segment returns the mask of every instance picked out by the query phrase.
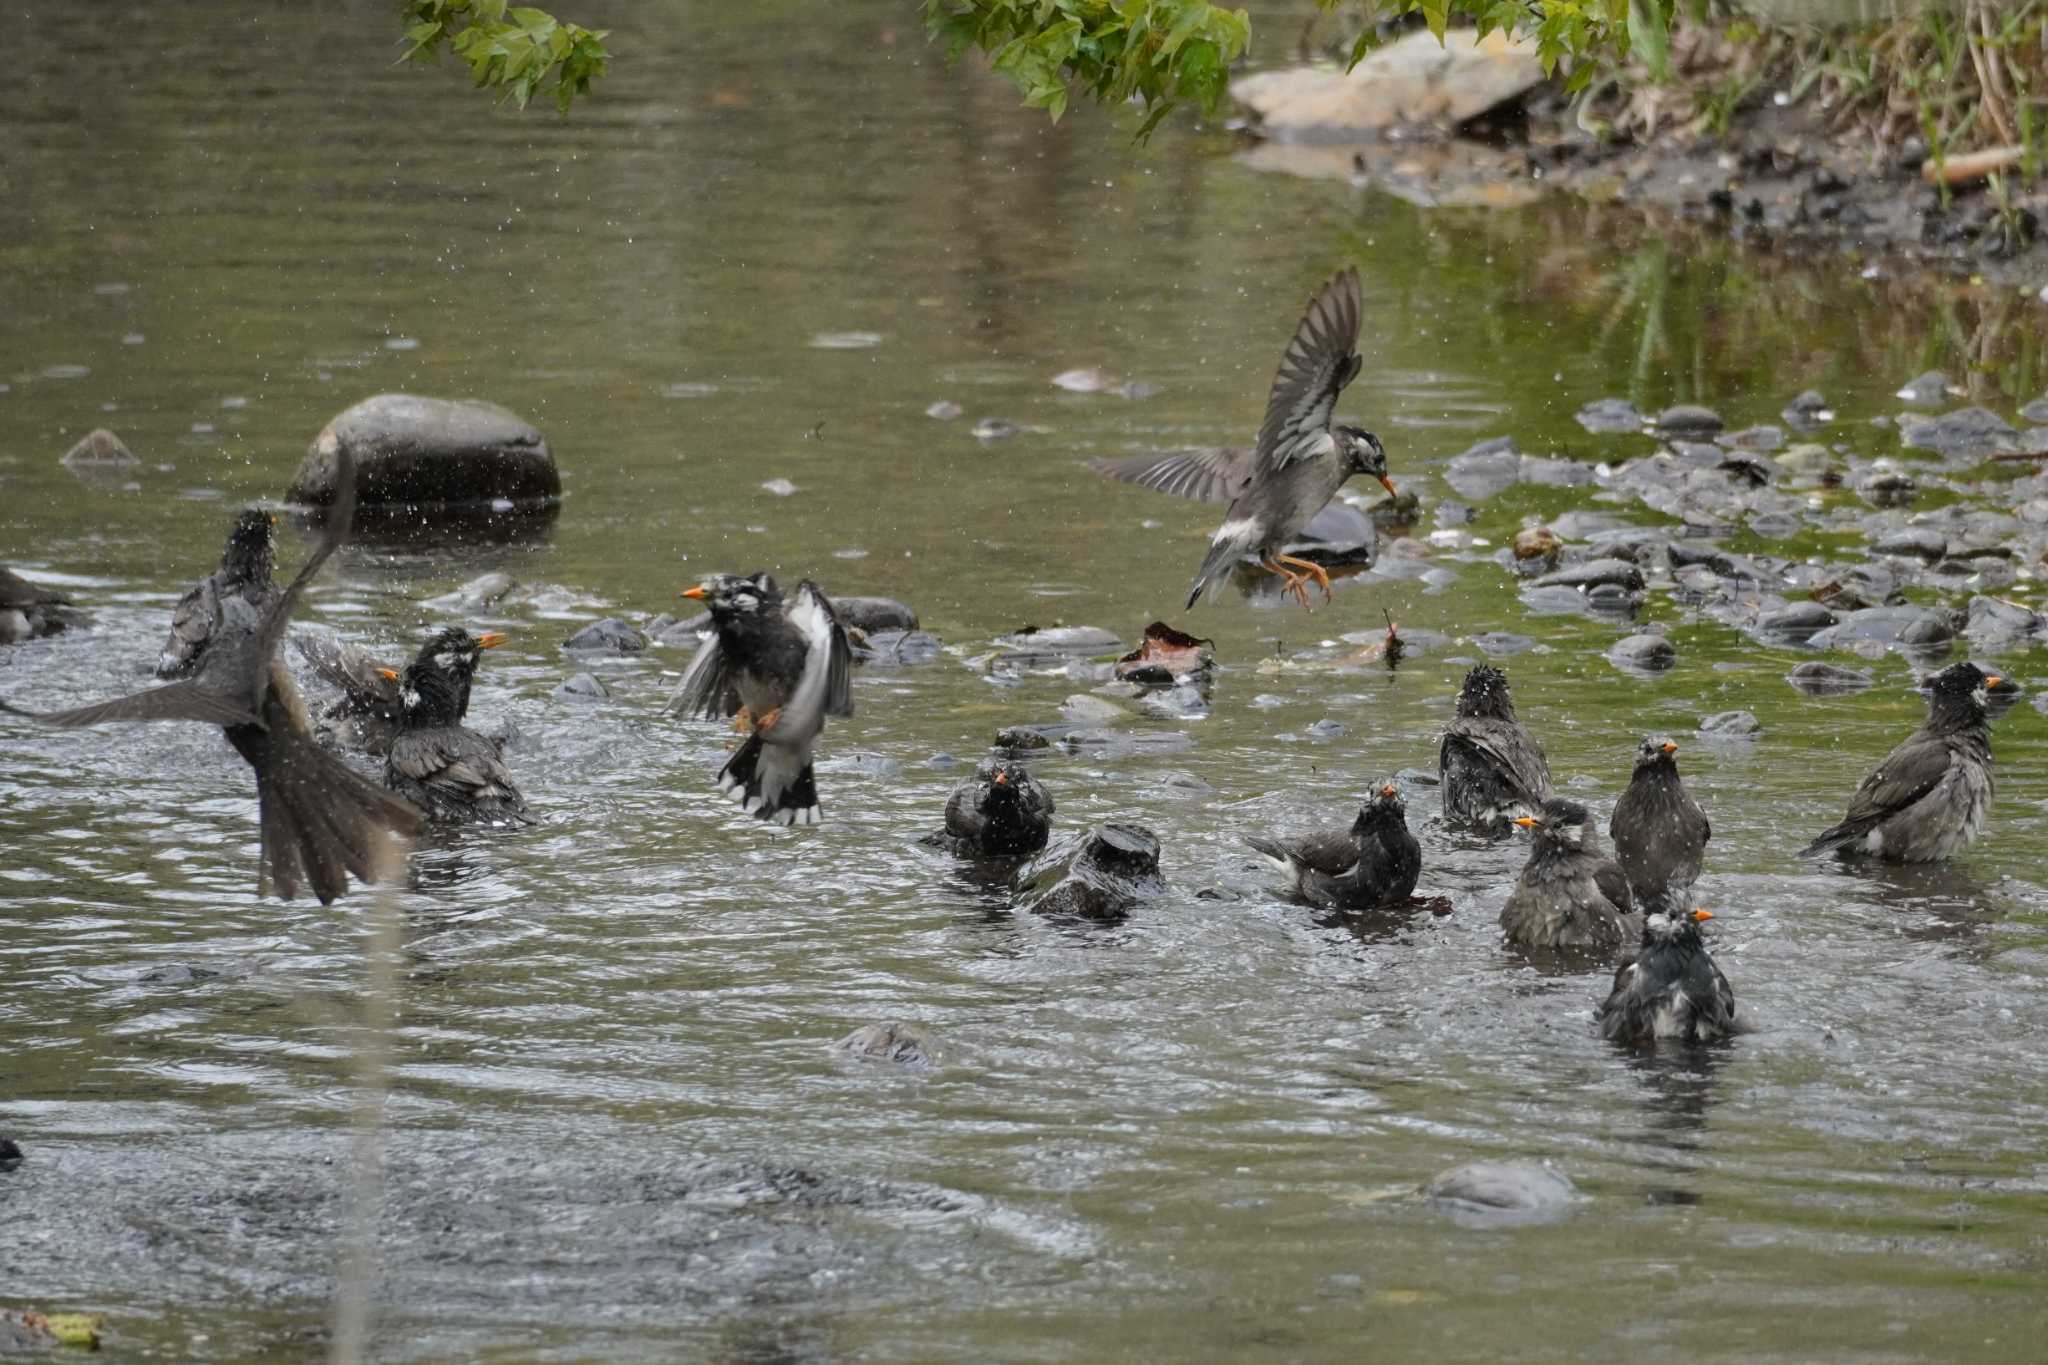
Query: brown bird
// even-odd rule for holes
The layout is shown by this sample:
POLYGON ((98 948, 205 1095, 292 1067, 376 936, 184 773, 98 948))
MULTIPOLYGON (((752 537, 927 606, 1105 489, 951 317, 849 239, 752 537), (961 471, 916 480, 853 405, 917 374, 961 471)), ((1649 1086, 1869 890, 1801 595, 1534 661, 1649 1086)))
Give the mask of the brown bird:
POLYGON ((257 893, 292 898, 307 883, 324 905, 346 892, 349 874, 368 884, 387 875, 404 855, 405 839, 423 828, 422 812, 336 760, 314 741, 303 705, 277 650, 305 585, 349 535, 355 504, 354 460, 345 449, 339 453, 338 493, 319 543, 284 593, 257 621, 228 620, 213 634, 194 677, 73 710, 30 715, 50 727, 75 728, 113 722, 179 720, 216 724, 256 774, 261 845, 257 893))

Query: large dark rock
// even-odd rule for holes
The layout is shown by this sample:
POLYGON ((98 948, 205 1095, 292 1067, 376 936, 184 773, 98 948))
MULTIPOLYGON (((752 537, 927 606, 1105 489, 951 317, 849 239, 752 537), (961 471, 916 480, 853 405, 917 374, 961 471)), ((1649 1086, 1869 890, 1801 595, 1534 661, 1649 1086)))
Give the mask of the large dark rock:
POLYGON ((1909 448, 1925 450, 1956 459, 1980 459, 1994 454, 2014 452, 2018 449, 2016 429, 1995 414, 1981 407, 1967 407, 1933 418, 1901 418, 1900 429, 1901 444, 1909 448))
POLYGON ((845 596, 831 598, 835 615, 843 626, 870 634, 886 630, 913 631, 919 628, 919 617, 910 607, 894 599, 872 596, 845 596))
POLYGON ((1080 840, 1049 852, 1017 875, 1018 908, 1039 914, 1104 921, 1122 920, 1139 901, 1158 894, 1163 888, 1159 871, 1160 842, 1150 830, 1134 824, 1111 822, 1092 827, 1080 840))
POLYGON ((560 502, 560 476, 546 440, 539 431, 500 405, 474 400, 449 400, 402 394, 382 394, 359 403, 333 418, 315 439, 288 492, 290 502, 323 507, 335 498, 336 454, 345 447, 355 457, 358 499, 365 509, 391 504, 478 504, 506 511, 538 510, 560 502))

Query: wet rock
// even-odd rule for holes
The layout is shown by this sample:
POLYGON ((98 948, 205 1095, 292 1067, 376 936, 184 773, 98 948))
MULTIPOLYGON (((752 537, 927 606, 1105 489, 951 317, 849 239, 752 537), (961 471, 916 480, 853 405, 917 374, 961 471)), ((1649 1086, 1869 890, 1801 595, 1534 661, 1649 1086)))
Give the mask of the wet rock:
POLYGON ((1130 718, 1130 712, 1115 703, 1100 697, 1084 694, 1075 694, 1068 697, 1060 708, 1063 719, 1075 725, 1096 726, 1113 724, 1130 718))
POLYGON ((1789 426, 1798 431, 1809 431, 1831 420, 1833 415, 1825 399, 1817 390, 1806 390, 1793 399, 1781 413, 1781 418, 1789 426))
POLYGON ((696 649, 712 629, 708 611, 647 632, 654 643, 677 648, 696 649))
POLYGON ((832 1044, 836 1052, 859 1060, 885 1062, 916 1069, 926 1069, 936 1064, 934 1050, 929 1036, 917 1025, 903 1021, 890 1020, 864 1025, 832 1044))
POLYGON ((970 430, 970 434, 978 440, 986 442, 1010 438, 1020 433, 1022 429, 1018 424, 1007 419, 995 417, 986 417, 977 421, 970 430))
POLYGON ((1668 407, 1657 414, 1654 423, 1657 430, 1664 435, 1702 439, 1710 438, 1723 430, 1724 423, 1720 415, 1709 408, 1694 404, 1679 404, 1668 407))
POLYGON ((1522 653, 1532 648, 1535 642, 1531 637, 1502 631, 1490 631, 1474 637, 1471 642, 1490 657, 1508 657, 1522 653))
POLYGON ((1915 558, 1931 563, 1943 557, 1947 549, 1947 537, 1941 531, 1926 527, 1908 526, 1890 533, 1877 540, 1871 547, 1872 553, 1902 558, 1915 558))
POLYGON ((445 594, 421 603, 423 609, 437 614, 460 615, 481 611, 496 605, 515 590, 518 583, 509 575, 499 571, 482 575, 445 594))
POLYGON ((1967 407, 1933 418, 1902 418, 1899 437, 1904 447, 1930 451, 1945 457, 1977 459, 2018 450, 2017 431, 1997 415, 1982 407, 1967 407))
POLYGON ((1176 720, 1198 719, 1210 715, 1212 708, 1208 697, 1200 685, 1192 681, 1183 681, 1180 685, 1163 688, 1155 687, 1146 689, 1140 702, 1147 711, 1176 720))
POLYGON ((919 618, 911 608, 897 600, 879 596, 846 596, 831 598, 834 614, 843 626, 870 634, 886 630, 911 631, 919 628, 919 618))
POLYGON ((579 672, 571 676, 552 690, 551 695, 554 699, 583 703, 601 703, 610 699, 611 693, 604 683, 587 672, 579 672))
POLYGON ((1522 457, 1509 437, 1496 437, 1478 443, 1452 458, 1445 467, 1444 481, 1461 496, 1477 501, 1485 501, 1512 485, 1518 477, 1522 457))
POLYGON ((1937 406, 1946 400, 1949 390, 1949 382, 1946 376, 1938 371, 1929 371, 1901 386, 1896 392, 1896 397, 1913 405, 1930 407, 1937 406))
POLYGON ((1826 447, 1811 443, 1802 443, 1790 446, 1778 454, 1776 461, 1781 471, 1794 474, 1811 475, 1823 472, 1835 463, 1835 457, 1826 447))
POLYGON ((1510 1223, 1542 1220, 1561 1216, 1577 1199, 1575 1187, 1566 1176, 1530 1162, 1476 1162, 1441 1173, 1425 1189, 1426 1196, 1456 1217, 1488 1223, 1510 1223))
POLYGON ((1875 507, 1896 507, 1911 501, 1918 495, 1918 485, 1913 478, 1895 467, 1880 463, 1859 476, 1855 485, 1857 493, 1875 507))
POLYGON ((483 401, 438 399, 405 394, 384 394, 362 401, 333 418, 316 438, 286 497, 295 503, 324 507, 334 499, 337 454, 345 447, 355 458, 357 494, 364 507, 388 504, 502 503, 530 509, 560 502, 560 475, 542 433, 504 407, 483 401))
POLYGON ((1024 725, 1004 727, 997 732, 992 745, 997 749, 1011 753, 1020 753, 1046 749, 1051 746, 1052 738, 1047 727, 1024 725))
POLYGON ((1094 655, 1122 649, 1122 640, 1113 633, 1101 628, 1086 626, 1065 626, 1046 628, 1026 626, 997 639, 996 645, 1015 652, 1020 658, 1053 661, 1084 655, 1094 655))
POLYGON ((1761 424, 1734 433, 1721 436, 1718 441, 1724 447, 1754 453, 1768 453, 1778 451, 1785 443, 1785 432, 1775 425, 1761 424))
POLYGON ((1868 673, 1824 662, 1812 661, 1797 665, 1787 676, 1787 681, 1797 689, 1810 695, 1832 695, 1857 691, 1871 686, 1873 680, 1868 673))
POLYGON ((1587 404, 1578 411, 1576 419, 1587 431, 1597 434, 1612 434, 1641 431, 1644 425, 1644 418, 1632 402, 1619 398, 1603 398, 1587 404))
POLYGON ((1969 600, 1964 633, 1973 644, 1981 646, 2006 645, 2037 636, 2043 631, 2044 617, 2022 605, 2001 599, 1977 595, 1969 600))
POLYGON ((190 985, 220 978, 221 972, 212 969, 195 967, 184 964, 169 964, 149 970, 136 979, 142 983, 157 985, 190 985))
POLYGON ((1628 636, 1617 642, 1605 653, 1608 660, 1624 672, 1652 672, 1666 670, 1676 665, 1678 655, 1675 647, 1660 634, 1639 633, 1628 636))
POLYGON ((1957 623, 1950 613, 1937 609, 1907 605, 1870 607, 1846 614, 1836 624, 1813 637, 1812 643, 1829 648, 1851 648, 1857 641, 1912 649, 1945 648, 1956 637, 1957 623))
POLYGON ((104 427, 92 431, 78 441, 60 459, 60 464, 76 473, 94 474, 107 473, 127 473, 141 464, 140 459, 132 453, 118 435, 104 427))
POLYGON ((936 637, 922 630, 889 630, 876 631, 850 639, 854 657, 863 663, 882 666, 927 664, 943 654, 943 647, 936 637))
POLYGON ((2039 424, 2048 424, 2048 393, 2026 404, 2019 411, 2019 416, 2029 422, 2039 424))
POLYGON ((941 421, 949 421, 957 419, 964 414, 964 409, 958 404, 949 400, 937 400, 924 409, 926 417, 941 421))
POLYGON ((1634 564, 1620 558, 1599 558, 1567 566, 1537 579, 1533 586, 1538 588, 1563 587, 1586 589, 1601 585, 1614 586, 1631 593, 1641 592, 1645 586, 1645 580, 1641 570, 1634 564))
POLYGON ((1750 712, 1745 710, 1733 710, 1707 715, 1700 720, 1698 728, 1701 735, 1723 739, 1744 739, 1758 737, 1763 731, 1758 719, 1750 712))
POLYGON ((855 752, 838 754, 817 760, 816 769, 820 772, 850 774, 872 778, 892 778, 901 775, 903 765, 894 758, 874 753, 855 752))
POLYGON ((1532 586, 1521 591, 1520 599, 1525 609, 1535 615, 1585 614, 1590 606, 1587 594, 1575 588, 1564 586, 1532 586))
POLYGON ((1755 633, 1770 641, 1784 643, 1805 643, 1820 631, 1835 625, 1838 617, 1817 601, 1794 602, 1782 608, 1764 613, 1755 623, 1755 633))
POLYGON ((1159 871, 1160 844, 1156 835, 1144 826, 1114 821, 1096 826, 1076 842, 1046 855, 1018 875, 1018 907, 1030 913, 1104 921, 1123 919, 1141 901, 1164 890, 1159 871))
POLYGON ((9 1170, 26 1158, 23 1149, 11 1138, 0 1135, 0 1170, 9 1170))
POLYGON ((1455 126, 1521 96, 1544 78, 1534 41, 1516 41, 1497 31, 1480 40, 1472 29, 1447 31, 1441 43, 1431 34, 1414 30, 1363 57, 1349 72, 1323 67, 1298 67, 1252 74, 1231 80, 1231 96, 1256 114, 1265 137, 1280 142, 1336 143, 1399 125, 1455 126))
POLYGON ((0 644, 13 644, 57 633, 83 623, 85 615, 72 607, 68 598, 55 590, 32 582, 0 566, 0 644))
POLYGON ((1323 718, 1306 727, 1305 733, 1312 739, 1329 740, 1341 737, 1347 733, 1347 727, 1342 723, 1330 718, 1323 718))
POLYGON ((623 655, 644 651, 649 643, 647 636, 631 625, 616 618, 605 618, 588 625, 574 633, 564 644, 565 649, 572 652, 623 655))

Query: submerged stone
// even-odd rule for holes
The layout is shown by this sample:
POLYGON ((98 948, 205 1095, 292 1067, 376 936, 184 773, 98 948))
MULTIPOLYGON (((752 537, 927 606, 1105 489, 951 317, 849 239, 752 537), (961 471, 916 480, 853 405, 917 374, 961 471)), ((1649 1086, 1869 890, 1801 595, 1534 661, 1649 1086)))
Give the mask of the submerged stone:
POLYGON ((580 672, 572 675, 554 689, 551 694, 555 699, 584 703, 596 703, 609 700, 611 696, 609 689, 597 678, 586 672, 580 672))
POLYGON ((864 1025, 832 1044, 835 1051, 860 1060, 886 1062, 917 1069, 929 1068, 936 1063, 930 1037, 918 1026, 904 1021, 890 1020, 864 1025))
POLYGON ((1427 1197, 1455 1215, 1486 1221, 1514 1222, 1560 1216, 1577 1198, 1575 1186, 1566 1176, 1531 1162, 1475 1162, 1444 1172, 1431 1181, 1424 1191, 1427 1197))
POLYGON ((1577 412, 1576 419, 1587 431, 1597 434, 1614 434, 1640 431, 1644 424, 1643 416, 1632 402, 1621 398, 1604 398, 1588 403, 1577 412))
POLYGON ((1561 587, 1589 589, 1597 585, 1611 585, 1629 592, 1640 592, 1646 586, 1642 571, 1634 564, 1619 558, 1599 558, 1568 566, 1536 579, 1533 586, 1538 588, 1561 587))
POLYGON ((1964 634, 1974 643, 1982 645, 2011 643, 2038 635, 2043 628, 2044 617, 2024 606, 2004 600, 1977 595, 1969 600, 1964 634))
POLYGON ((1700 720, 1698 728, 1702 735, 1719 738, 1753 738, 1763 733, 1759 720, 1750 712, 1742 709, 1709 714, 1700 720))
POLYGON ((1624 671, 1663 671, 1675 666, 1678 657, 1675 647, 1663 635, 1645 632, 1626 637, 1612 645, 1605 655, 1611 662, 1624 671))
POLYGON ((391 392, 366 399, 334 417, 316 437, 286 496, 290 502, 322 507, 334 501, 337 456, 344 447, 355 458, 357 495, 365 507, 385 504, 508 503, 515 508, 540 506, 560 501, 560 476, 547 442, 538 430, 501 405, 475 400, 450 400, 391 392))
POLYGON ((1814 661, 1797 665, 1787 676, 1787 681, 1797 689, 1810 695, 1829 695, 1857 691, 1871 686, 1873 680, 1868 673, 1824 662, 1814 661))
POLYGON ((1930 563, 1943 557, 1947 549, 1947 537, 1941 531, 1926 527, 1910 526, 1893 531, 1871 545, 1872 553, 1904 558, 1916 558, 1930 563))
POLYGON ((1785 432, 1775 425, 1761 424, 1718 438, 1723 446, 1748 452, 1763 453, 1775 452, 1785 444, 1785 432))
POLYGON ((572 652, 620 654, 637 653, 646 650, 649 642, 647 636, 631 625, 616 618, 605 618, 581 628, 565 641, 564 648, 572 652))
POLYGON ((1932 407, 1941 404, 1948 396, 1949 382, 1944 373, 1930 370, 1903 384, 1896 392, 1895 396, 1902 400, 1915 405, 1932 407))
POLYGON ((1946 610, 1907 605, 1903 606, 1875 606, 1847 613, 1835 625, 1814 636, 1814 643, 1827 647, 1845 647, 1856 641, 1870 641, 1885 645, 1928 647, 1945 646, 1954 639, 1958 628, 1954 619, 1946 610))
POLYGON ((2018 451, 2017 431, 2000 417, 1984 408, 1972 406, 1931 418, 1912 417, 1901 420, 1900 441, 1908 448, 1926 450, 1946 457, 1979 459, 1995 454, 2018 451))
POLYGON ((113 471, 126 472, 141 464, 140 459, 132 453, 118 435, 105 428, 97 428, 75 443, 58 462, 77 473, 95 473, 113 471))
POLYGON ((1826 422, 1832 416, 1825 399, 1817 390, 1807 390, 1795 397, 1781 412, 1781 419, 1797 430, 1809 430, 1826 422))
POLYGON ((834 614, 843 626, 872 634, 884 630, 917 630, 920 623, 917 614, 906 605, 894 599, 876 596, 845 596, 830 599, 834 614))
POLYGON ((1709 438, 1722 431, 1725 425, 1720 415, 1711 409, 1698 404, 1677 404, 1662 410, 1655 419, 1655 425, 1659 432, 1669 435, 1699 438, 1709 438))
POLYGON ((1819 602, 1806 601, 1793 603, 1759 617, 1754 628, 1757 634, 1767 639, 1789 643, 1803 643, 1820 631, 1836 624, 1838 617, 1819 602))

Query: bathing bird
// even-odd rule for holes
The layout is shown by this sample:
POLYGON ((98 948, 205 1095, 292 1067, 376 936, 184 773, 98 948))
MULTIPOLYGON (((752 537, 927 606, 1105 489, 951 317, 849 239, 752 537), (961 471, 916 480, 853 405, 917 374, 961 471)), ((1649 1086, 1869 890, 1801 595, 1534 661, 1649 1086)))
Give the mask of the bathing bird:
POLYGON ((1635 958, 1617 971, 1611 992, 1596 1014, 1603 1038, 1638 1045, 1669 1039, 1695 1043, 1712 1041, 1733 1032, 1736 1007, 1732 989, 1706 948, 1700 927, 1715 916, 1703 909, 1662 908, 1646 916, 1635 958))
POLYGON ((1556 798, 1544 802, 1535 814, 1518 817, 1513 823, 1532 830, 1534 837, 1529 857, 1499 917, 1508 940, 1523 947, 1546 948, 1612 949, 1620 946, 1640 929, 1640 917, 1635 915, 1628 884, 1618 865, 1600 851, 1597 835, 1586 807, 1576 802, 1556 798))
POLYGON ((1021 763, 987 759, 951 794, 945 811, 944 828, 927 841, 966 857, 1016 857, 1034 854, 1046 847, 1055 806, 1052 796, 1021 763))
POLYGON ((1638 903, 1649 905, 1668 897, 1676 904, 1699 878, 1711 830, 1710 821, 1681 779, 1676 763, 1677 743, 1660 736, 1645 739, 1638 748, 1630 784, 1615 805, 1609 828, 1617 860, 1638 903))
POLYGON ((1405 805, 1398 787, 1389 780, 1368 795, 1351 826, 1284 840, 1252 834, 1245 841, 1290 876, 1290 893, 1309 902, 1337 909, 1367 909, 1405 902, 1413 893, 1421 868, 1421 846, 1405 821, 1405 805))
POLYGON ((214 640, 230 633, 247 637, 277 602, 280 594, 273 580, 275 517, 253 506, 238 513, 217 568, 184 595, 174 609, 170 631, 154 671, 163 680, 189 677, 198 670, 214 640))
POLYGON ((1801 851, 1802 858, 1831 854, 1845 858, 1870 857, 1889 862, 1930 862, 1953 856, 1971 844, 1986 828, 1994 790, 1986 695, 2001 679, 1968 662, 1958 662, 1935 674, 1927 683, 1929 711, 1925 723, 1893 751, 1859 786, 1844 818, 1801 851))
MULTIPOLYGON (((387 754, 404 712, 400 671, 378 664, 367 652, 327 631, 301 631, 291 637, 296 650, 323 680, 340 689, 341 696, 327 705, 316 719, 316 736, 331 747, 355 749, 379 758, 387 754)), ((508 637, 496 631, 473 635, 462 627, 446 627, 436 631, 418 650, 414 663, 432 659, 458 683, 457 722, 466 717, 473 680, 483 650, 498 648, 508 637)))
POLYGON ((526 802, 504 764, 498 743, 461 725, 475 655, 452 648, 434 653, 426 650, 400 674, 387 668, 385 681, 397 686, 401 709, 396 729, 390 738, 385 771, 386 786, 421 809, 436 823, 531 824, 526 802))
POLYGON ((1517 817, 1533 814, 1552 793, 1544 749, 1517 719, 1505 672, 1483 663, 1472 668, 1464 678, 1456 706, 1456 715, 1441 740, 1439 760, 1443 813, 1447 822, 1493 834, 1505 833, 1517 817))

